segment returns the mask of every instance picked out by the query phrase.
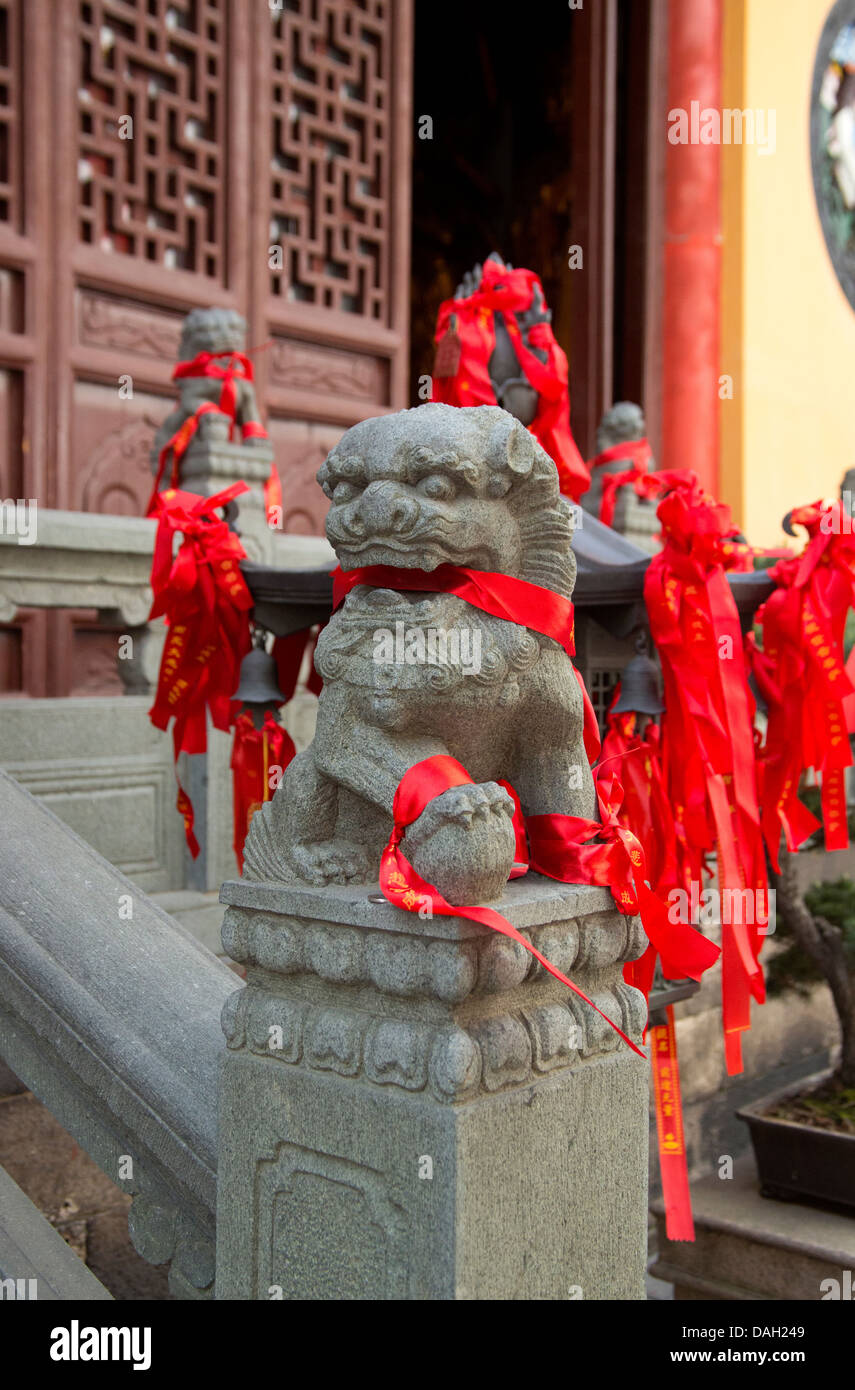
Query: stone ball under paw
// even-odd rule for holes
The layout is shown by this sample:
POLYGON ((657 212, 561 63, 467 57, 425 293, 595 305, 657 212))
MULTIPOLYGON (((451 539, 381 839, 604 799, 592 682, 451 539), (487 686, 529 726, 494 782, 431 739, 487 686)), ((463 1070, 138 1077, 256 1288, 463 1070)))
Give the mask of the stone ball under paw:
POLYGON ((513 803, 509 795, 494 782, 454 787, 433 800, 418 819, 407 830, 402 845, 403 852, 423 878, 434 885, 451 905, 474 905, 496 900, 502 896, 514 859, 515 839, 512 821, 513 803))

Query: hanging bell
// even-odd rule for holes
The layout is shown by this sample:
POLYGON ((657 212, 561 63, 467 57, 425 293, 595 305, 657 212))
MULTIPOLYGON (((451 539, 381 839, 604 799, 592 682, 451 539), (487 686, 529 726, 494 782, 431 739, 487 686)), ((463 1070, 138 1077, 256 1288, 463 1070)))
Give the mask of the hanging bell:
POLYGON ((613 708, 613 713, 632 712, 653 717, 661 714, 664 708, 661 697, 658 668, 655 662, 648 656, 642 639, 638 646, 637 654, 629 661, 621 676, 621 693, 613 708))
POLYGON ((284 697, 278 685, 276 663, 272 655, 267 653, 262 647, 254 647, 243 659, 240 670, 240 682, 234 698, 241 701, 252 717, 256 728, 262 728, 267 710, 276 710, 284 701, 284 697))

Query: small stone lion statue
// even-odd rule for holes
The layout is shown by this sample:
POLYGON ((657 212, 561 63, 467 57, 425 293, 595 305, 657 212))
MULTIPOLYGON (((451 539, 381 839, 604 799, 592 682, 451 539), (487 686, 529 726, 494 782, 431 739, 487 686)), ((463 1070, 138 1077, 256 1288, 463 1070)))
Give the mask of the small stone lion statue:
MULTIPOLYGON (((193 310, 183 321, 179 355, 180 362, 192 361, 201 352, 213 353, 245 353, 246 320, 234 310, 211 308, 193 310)), ((151 458, 154 466, 164 446, 171 440, 187 418, 193 415, 204 401, 219 406, 223 385, 222 380, 214 376, 194 376, 178 378, 179 402, 156 432, 151 458)), ((250 422, 260 425, 261 419, 252 382, 236 375, 233 379, 236 399, 235 422, 238 428, 250 422)), ((251 435, 242 442, 253 446, 259 441, 251 435)), ((203 435, 208 427, 204 417, 199 426, 203 435)), ((222 357, 222 365, 227 365, 228 357, 222 357)))
MULTIPOLYGON (((436 797, 405 833, 401 849, 419 873, 455 905, 478 903, 501 897, 514 860, 513 804, 499 779, 514 786, 526 814, 561 813, 596 818, 594 783, 583 745, 583 703, 571 662, 557 641, 515 623, 488 615, 454 595, 407 590, 404 582, 399 590, 356 585, 320 635, 315 661, 324 681, 314 742, 290 763, 273 798, 254 816, 245 847, 245 878, 326 885, 377 881, 381 855, 391 833, 394 792, 409 767, 436 754, 450 754, 465 767, 475 784, 455 787, 436 797)), ((527 429, 499 407, 459 408, 435 403, 359 423, 344 434, 317 474, 331 504, 325 529, 344 571, 376 564, 431 571, 446 563, 517 577, 571 598, 575 579, 571 507, 559 492, 556 466, 527 429)))

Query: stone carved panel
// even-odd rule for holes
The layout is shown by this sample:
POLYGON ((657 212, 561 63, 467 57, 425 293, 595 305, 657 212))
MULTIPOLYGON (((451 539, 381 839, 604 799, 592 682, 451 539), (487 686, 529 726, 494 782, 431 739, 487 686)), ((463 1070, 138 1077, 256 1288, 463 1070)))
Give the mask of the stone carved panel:
POLYGON ((270 356, 270 380, 273 385, 280 385, 293 390, 305 390, 328 394, 365 399, 384 404, 389 403, 389 363, 375 356, 296 339, 276 338, 270 356))
POLYGON ((136 354, 170 362, 177 360, 181 331, 181 319, 162 312, 84 290, 79 293, 77 304, 78 337, 82 344, 99 348, 131 351, 136 354))
MULTIPOLYGON (((291 1065, 409 1091, 426 1091, 439 1101, 454 1102, 530 1082, 538 1076, 617 1049, 616 1035, 598 1015, 574 995, 557 989, 536 960, 522 950, 508 954, 505 940, 484 932, 464 942, 436 939, 408 932, 385 933, 360 926, 326 923, 231 906, 223 922, 223 944, 231 958, 250 967, 248 987, 227 1001, 222 1020, 229 1048, 291 1065), (322 981, 328 986, 360 987, 358 1007, 347 997, 318 999, 316 985, 322 981), (448 1011, 429 1024, 418 1016, 419 1003, 427 996, 448 1011), (274 993, 253 978, 257 968, 268 978, 280 977, 282 993, 274 993), (458 1021, 454 1010, 466 1004, 466 1016, 458 1021), (306 976, 317 977, 311 989, 303 987, 306 976), (505 1002, 513 990, 514 1006, 505 1002)), ((620 962, 638 957, 647 945, 638 918, 626 918, 610 908, 532 929, 532 939, 539 949, 588 990, 599 1008, 630 1036, 640 1036, 647 1015, 642 995, 622 982, 620 962)))
POLYGON ((389 128, 392 0, 318 0, 311 6, 271 8, 271 244, 282 248, 281 269, 271 257, 271 294, 361 316, 376 322, 389 322, 388 246, 389 238, 389 128))
POLYGON ((124 689, 117 659, 119 629, 101 628, 97 622, 97 615, 93 612, 82 619, 72 622, 71 630, 73 647, 71 696, 122 696, 124 689))
POLYGON ((101 249, 204 275, 220 282, 224 281, 224 233, 227 21, 225 0, 81 0, 79 8, 78 160, 80 240, 101 249))
POLYGON ((271 414, 268 421, 268 429, 275 448, 277 465, 283 488, 283 530, 304 535, 323 535, 328 503, 315 481, 317 472, 330 450, 341 436, 342 430, 334 426, 283 420, 271 414))
POLYGON ((147 415, 119 426, 105 435, 95 447, 81 471, 77 482, 80 510, 125 515, 143 515, 153 483, 149 462, 149 455, 157 423, 153 416, 147 415))
POLYGON ((405 1212, 388 1198, 383 1175, 359 1164, 289 1143, 281 1143, 274 1159, 260 1161, 256 1171, 256 1205, 263 1235, 258 1243, 257 1296, 264 1298, 271 1287, 281 1288, 283 1300, 369 1299, 380 1295, 389 1299, 401 1299, 407 1295, 407 1240, 410 1226, 405 1212), (351 1253, 346 1265, 323 1259, 323 1253, 345 1246, 351 1253), (307 1252, 322 1252, 316 1259, 307 1258, 307 1252))
POLYGON ((0 0, 0 221, 19 231, 22 220, 20 170, 21 52, 20 22, 21 18, 21 0, 0 0))

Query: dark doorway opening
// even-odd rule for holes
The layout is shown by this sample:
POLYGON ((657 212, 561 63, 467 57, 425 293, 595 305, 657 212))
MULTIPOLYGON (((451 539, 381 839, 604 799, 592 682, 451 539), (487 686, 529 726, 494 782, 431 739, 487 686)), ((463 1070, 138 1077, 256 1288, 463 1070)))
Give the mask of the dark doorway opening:
POLYGON ((660 0, 600 0, 577 11, 562 3, 541 4, 505 23, 492 5, 445 0, 415 0, 412 292, 411 307, 411 399, 418 401, 418 378, 431 374, 436 317, 441 302, 453 294, 464 273, 494 250, 513 263, 534 269, 542 278, 556 336, 570 359, 571 421, 582 453, 591 456, 598 415, 615 399, 644 400, 646 309, 649 297, 647 266, 647 128, 651 10, 660 0), (570 269, 570 247, 582 246, 583 268, 570 269))

